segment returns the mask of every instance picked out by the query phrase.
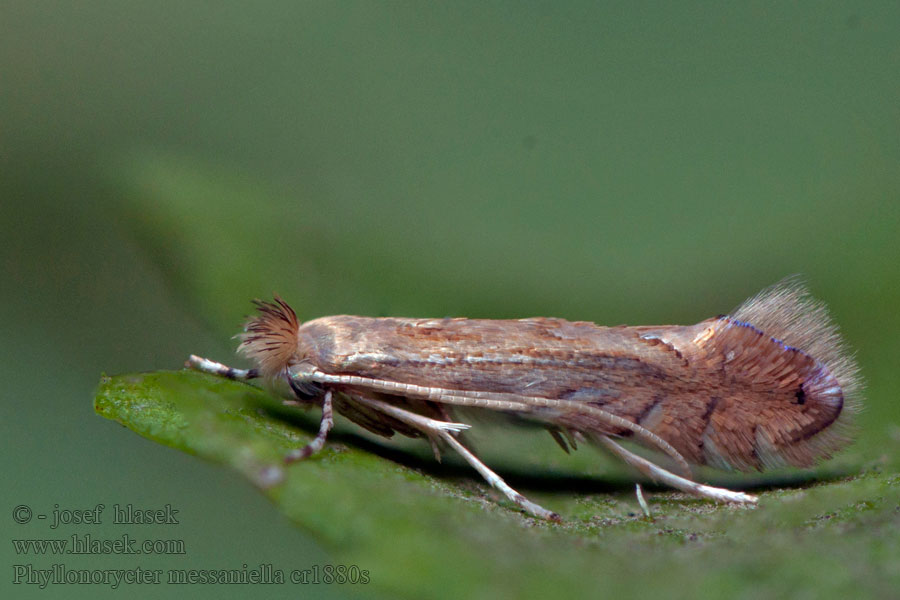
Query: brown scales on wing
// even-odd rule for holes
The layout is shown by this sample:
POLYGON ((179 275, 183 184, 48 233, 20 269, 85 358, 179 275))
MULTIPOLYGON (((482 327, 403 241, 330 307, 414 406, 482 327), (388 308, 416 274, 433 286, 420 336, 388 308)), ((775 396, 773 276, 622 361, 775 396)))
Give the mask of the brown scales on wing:
POLYGON ((762 292, 739 307, 731 316, 718 319, 713 334, 697 343, 705 351, 707 364, 728 374, 728 380, 742 383, 745 391, 730 398, 713 412, 710 428, 701 439, 705 456, 719 455, 736 468, 769 468, 787 465, 806 467, 829 457, 850 440, 852 414, 857 411, 861 385, 856 364, 845 348, 823 305, 811 299, 805 287, 794 280, 788 280, 762 292))
MULTIPOLYGON (((790 280, 762 292, 737 309, 732 316, 711 319, 694 326, 634 327, 639 339, 653 346, 662 347, 685 359, 684 374, 675 381, 662 382, 656 395, 636 386, 627 394, 631 399, 617 406, 607 403, 602 407, 643 426, 670 443, 691 462, 741 470, 774 468, 786 465, 805 467, 827 458, 850 440, 852 414, 857 410, 861 386, 855 364, 844 348, 823 306, 810 299, 804 287, 790 280)), ((589 433, 574 418, 565 425, 589 433)), ((610 433, 599 424, 598 433, 610 433)))

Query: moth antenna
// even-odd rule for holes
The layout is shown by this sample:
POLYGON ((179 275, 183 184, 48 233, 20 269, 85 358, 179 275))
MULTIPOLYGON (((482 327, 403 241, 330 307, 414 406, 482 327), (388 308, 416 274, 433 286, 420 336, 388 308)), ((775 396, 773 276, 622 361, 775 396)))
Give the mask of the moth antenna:
POLYGON ((277 376, 287 368, 298 351, 298 334, 300 323, 293 309, 275 293, 273 303, 254 299, 253 304, 257 307, 258 314, 247 321, 243 332, 238 336, 241 340, 238 351, 256 364, 261 375, 268 378, 277 376))

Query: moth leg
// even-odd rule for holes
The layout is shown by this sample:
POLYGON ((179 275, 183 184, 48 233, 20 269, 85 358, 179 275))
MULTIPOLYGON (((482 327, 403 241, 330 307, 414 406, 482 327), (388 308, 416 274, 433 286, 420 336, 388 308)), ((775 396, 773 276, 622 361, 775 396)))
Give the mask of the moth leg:
POLYGON ((538 420, 559 426, 559 415, 542 415, 540 411, 547 408, 559 410, 569 417, 577 415, 595 418, 605 424, 629 430, 637 437, 666 453, 676 461, 687 476, 691 477, 691 466, 672 445, 651 431, 618 415, 579 402, 511 393, 464 390, 453 390, 350 375, 338 375, 326 373, 317 370, 310 375, 310 381, 326 384, 359 387, 390 394, 433 401, 437 403, 530 414, 538 420))
POLYGON ((308 458, 314 454, 318 453, 324 446, 328 434, 333 426, 332 391, 328 390, 325 394, 322 406, 322 417, 318 433, 313 440, 301 448, 293 450, 286 455, 284 459, 285 463, 289 463, 308 458))
POLYGON ((509 486, 502 478, 483 463, 457 440, 452 434, 470 428, 468 424, 437 421, 378 400, 361 396, 355 396, 356 400, 380 410, 393 417, 419 429, 431 439, 441 439, 459 453, 471 466, 475 468, 490 485, 496 488, 525 511, 537 517, 555 521, 561 521, 559 515, 540 506, 530 501, 521 494, 509 486))
POLYGON ((244 381, 259 377, 259 372, 255 369, 236 369, 212 360, 194 355, 190 355, 189 359, 185 364, 186 367, 196 370, 231 379, 244 381))
POLYGON ((553 521, 560 522, 562 518, 556 513, 548 510, 530 501, 521 494, 509 486, 502 478, 489 468, 459 442, 447 432, 442 432, 445 441, 450 445, 471 465, 476 469, 489 484, 496 488, 527 512, 535 516, 553 521))
POLYGON ((577 450, 577 444, 576 437, 571 430, 566 428, 562 430, 563 435, 565 436, 569 444, 573 450, 577 450))
POLYGON ((440 450, 436 440, 429 436, 428 439, 431 446, 435 458, 438 463, 442 463, 442 458, 440 450))
POLYGON ((636 496, 639 504, 644 514, 648 519, 652 519, 652 515, 650 511, 649 507, 643 495, 641 485, 638 483, 635 484, 636 490, 636 496))
POLYGON ((548 427, 547 430, 550 434, 554 440, 562 449, 562 450, 568 454, 570 453, 570 449, 567 444, 567 440, 563 436, 559 429, 548 427))
POLYGON ((719 502, 729 502, 753 504, 757 504, 757 497, 740 492, 704 485, 676 475, 660 467, 638 455, 631 452, 607 436, 598 436, 597 441, 613 453, 645 475, 656 481, 660 481, 676 489, 702 497, 706 497, 719 502))

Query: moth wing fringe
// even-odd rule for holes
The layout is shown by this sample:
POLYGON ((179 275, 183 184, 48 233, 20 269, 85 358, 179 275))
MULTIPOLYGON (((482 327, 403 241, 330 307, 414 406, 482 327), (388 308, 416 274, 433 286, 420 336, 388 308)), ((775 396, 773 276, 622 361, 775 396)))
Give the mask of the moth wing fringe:
MULTIPOLYGON (((850 441, 853 433, 852 416, 861 410, 861 397, 863 385, 858 366, 852 353, 847 347, 823 302, 813 299, 801 276, 793 275, 763 290, 743 303, 729 315, 730 319, 749 324, 785 345, 801 350, 826 368, 839 384, 843 395, 843 406, 837 420, 827 428, 791 448, 796 456, 811 456, 826 458, 850 441)), ((762 465, 766 468, 776 468, 796 462, 761 443, 758 448, 762 465)))
POLYGON ((851 409, 859 410, 859 395, 863 388, 857 363, 839 333, 838 327, 832 320, 824 303, 812 297, 802 278, 795 274, 765 289, 742 304, 729 315, 733 319, 750 323, 770 336, 780 340, 787 345, 799 348, 823 364, 837 378, 844 392, 845 401, 849 400, 851 409))

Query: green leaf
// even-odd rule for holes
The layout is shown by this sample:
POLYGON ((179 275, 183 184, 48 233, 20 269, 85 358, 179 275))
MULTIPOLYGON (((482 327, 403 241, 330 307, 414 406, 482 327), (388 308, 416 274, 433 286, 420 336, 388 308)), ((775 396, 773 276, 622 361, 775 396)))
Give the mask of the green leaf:
MULTIPOLYGON (((865 433, 854 448, 815 470, 731 476, 713 471, 700 473, 704 480, 760 494, 757 509, 717 505, 657 487, 644 489, 653 518, 645 519, 634 495, 633 472, 587 447, 565 456, 542 431, 492 429, 478 420, 470 433, 479 457, 529 498, 564 516, 559 526, 530 518, 484 483, 474 471, 451 455, 438 465, 422 440, 374 438, 356 428, 344 429, 340 417, 323 453, 285 469, 283 454, 306 443, 316 431, 318 415, 284 407, 266 393, 250 386, 193 372, 123 375, 103 381, 97 403, 98 411, 155 440, 224 464, 242 473, 298 525, 318 537, 343 564, 357 563, 372 572, 374 586, 414 597, 734 597, 792 597, 886 597, 900 586, 900 576, 895 567, 900 550, 900 478, 895 474, 900 440, 892 428, 894 404, 871 401, 861 419, 865 433)), ((707 316, 754 291, 745 281, 693 279, 646 258, 674 255, 665 236, 646 236, 637 248, 611 230, 594 232, 595 221, 583 218, 591 236, 572 236, 570 227, 536 241, 529 235, 548 230, 539 214, 521 210, 488 215, 478 194, 467 212, 454 200, 452 218, 440 201, 413 206, 306 189, 281 189, 254 176, 206 164, 194 158, 151 153, 128 156, 117 178, 125 203, 118 210, 192 312, 224 338, 237 330, 250 300, 278 290, 305 319, 331 314, 509 317, 542 314, 615 323, 623 305, 645 305, 647 317, 684 322, 707 316), (655 282, 668 293, 622 297, 620 292, 643 289, 630 278, 655 282), (509 215, 534 215, 526 245, 514 243, 524 225, 509 215), (687 308, 691 298, 705 299, 707 305, 687 308)), ((872 364, 873 356, 887 373, 890 352, 876 344, 861 348, 860 363, 872 364)), ((871 398, 884 398, 885 382, 873 375, 871 398)), ((715 243, 691 236, 691 248, 715 247, 715 243)), ((879 330, 895 314, 886 308, 878 313, 879 330)), ((747 248, 757 248, 757 238, 746 238, 747 248)), ((888 307, 890 298, 878 296, 879 306, 888 307)), ((626 311, 639 323, 641 311, 626 311)), ((725 228, 701 227, 706 234, 725 228)))
POLYGON ((881 474, 877 468, 861 475, 799 489, 763 489, 759 509, 721 506, 668 491, 646 493, 654 518, 644 519, 629 485, 599 481, 594 487, 549 472, 532 477, 522 492, 564 516, 565 523, 557 525, 530 518, 479 481, 476 474, 452 465, 438 465, 421 454, 397 451, 354 434, 336 432, 320 454, 285 468, 283 454, 309 441, 316 430, 316 416, 285 407, 267 393, 252 386, 191 371, 104 376, 95 400, 96 412, 158 442, 232 467, 268 496, 289 518, 321 539, 341 560, 366 566, 378 587, 413 596, 427 595, 481 597, 553 594, 583 596, 603 591, 612 595, 661 594, 688 597, 702 590, 723 594, 765 573, 782 573, 768 580, 775 595, 806 589, 820 597, 852 593, 858 574, 875 573, 861 587, 875 596, 890 589, 898 577, 891 566, 899 548, 900 476, 881 474), (555 494, 545 489, 556 486, 563 488, 555 494))

